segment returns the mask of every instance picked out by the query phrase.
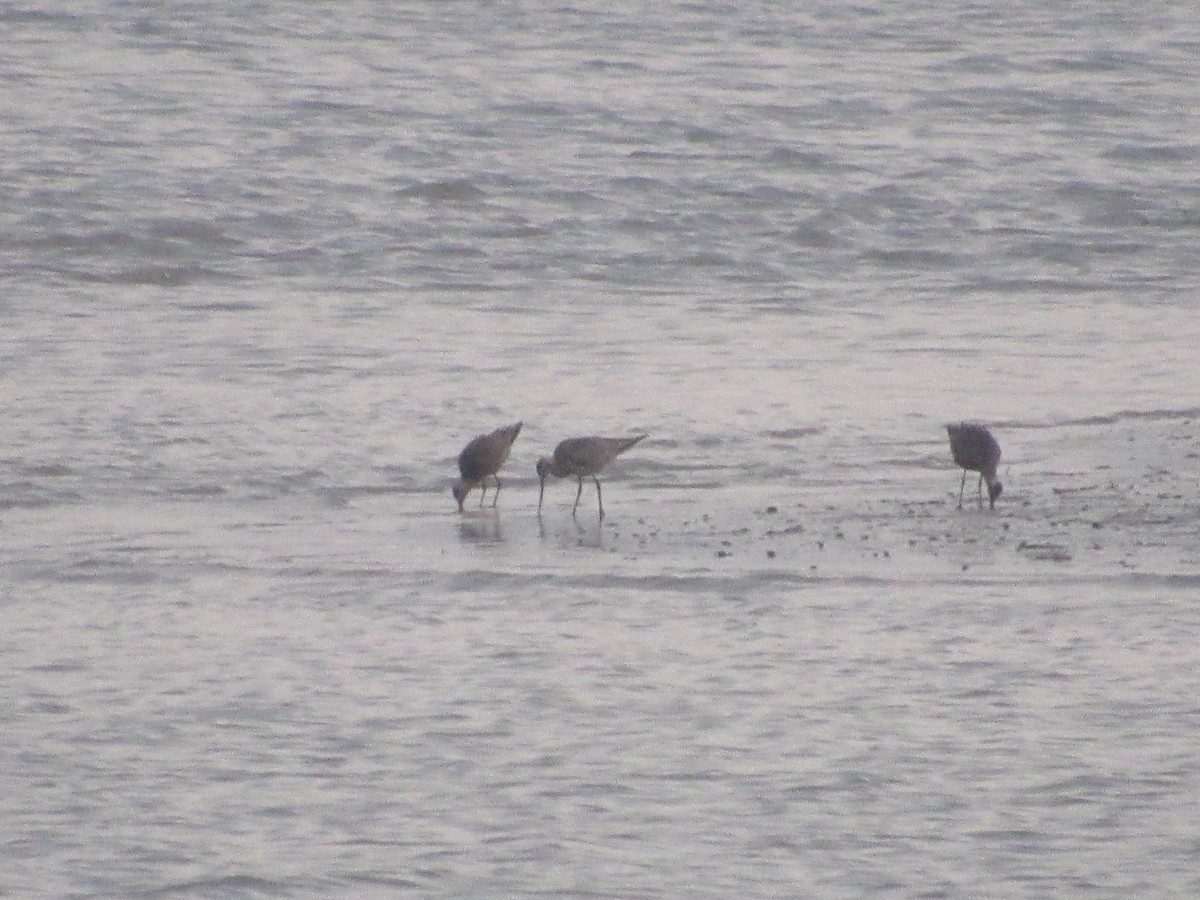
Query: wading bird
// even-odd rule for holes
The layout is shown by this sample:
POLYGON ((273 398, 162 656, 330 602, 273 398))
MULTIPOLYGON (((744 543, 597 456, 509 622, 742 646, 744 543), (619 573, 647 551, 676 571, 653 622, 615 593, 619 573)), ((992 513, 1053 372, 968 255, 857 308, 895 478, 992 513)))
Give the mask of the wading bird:
POLYGON ((500 485, 500 480, 497 473, 507 460, 512 446, 522 427, 522 422, 500 428, 488 434, 479 435, 468 443, 457 458, 461 477, 453 484, 452 492, 458 504, 459 511, 463 512, 464 500, 475 486, 481 487, 480 506, 483 506, 487 488, 486 480, 489 476, 494 479, 495 487, 492 506, 496 507, 500 485))
POLYGON ((572 476, 578 478, 578 489, 571 515, 575 515, 582 492, 584 478, 591 477, 596 485, 600 519, 604 517, 600 482, 597 476, 609 462, 645 438, 646 434, 623 438, 611 438, 592 436, 565 439, 558 444, 552 457, 541 457, 536 467, 540 482, 538 510, 540 514, 547 475, 552 475, 557 478, 572 476))
POLYGON ((954 462, 963 469, 958 508, 961 509, 967 471, 975 471, 980 474, 977 489, 978 503, 982 507, 982 485, 985 480, 988 486, 989 505, 993 510, 996 499, 1002 494, 1002 483, 995 477, 1001 454, 1000 446, 987 428, 979 424, 961 423, 946 425, 954 462))

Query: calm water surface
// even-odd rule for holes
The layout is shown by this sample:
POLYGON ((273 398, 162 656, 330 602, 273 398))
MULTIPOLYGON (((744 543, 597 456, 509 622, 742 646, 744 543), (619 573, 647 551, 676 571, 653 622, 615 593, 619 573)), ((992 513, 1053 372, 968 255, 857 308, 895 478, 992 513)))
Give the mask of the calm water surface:
POLYGON ((231 4, 206 2, 3 8, 0 228, 4 449, 0 456, 0 894, 24 897, 999 897, 1196 896, 1200 627, 1199 317, 1200 24, 1178 3, 1038 4, 745 5, 231 4), (534 461, 566 435, 651 433, 606 473, 604 523, 589 492, 572 518, 573 483, 552 484, 539 519, 534 461), (988 421, 1004 447, 998 511, 960 510, 943 424, 965 418, 988 421), (448 490, 459 448, 476 433, 523 419, 497 507, 457 514, 448 490))

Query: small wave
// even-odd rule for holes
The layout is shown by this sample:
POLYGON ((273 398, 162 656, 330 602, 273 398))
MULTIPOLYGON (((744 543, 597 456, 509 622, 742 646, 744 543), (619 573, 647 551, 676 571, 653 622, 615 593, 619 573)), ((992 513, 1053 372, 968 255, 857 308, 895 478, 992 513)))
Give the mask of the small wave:
POLYGON ((561 117, 568 118, 574 115, 574 111, 562 104, 551 101, 528 101, 523 102, 504 104, 499 107, 501 112, 522 115, 530 115, 542 117, 561 117))
POLYGON ((1122 161, 1149 162, 1193 162, 1200 156, 1200 146, 1193 144, 1120 144, 1102 153, 1106 158, 1122 161))
POLYGON ((1038 543, 1021 541, 1016 548, 1017 552, 1022 553, 1035 560, 1055 562, 1070 562, 1073 558, 1071 552, 1064 545, 1051 542, 1042 542, 1038 543))
POLYGON ((731 257, 715 251, 706 251, 689 255, 682 260, 683 265, 699 268, 732 268, 737 265, 737 261, 731 257))
POLYGON ((765 432, 766 436, 773 439, 784 440, 790 440, 813 436, 824 433, 825 429, 817 426, 808 426, 806 427, 798 427, 776 430, 770 430, 765 432))
POLYGON ((834 155, 823 152, 783 146, 774 148, 767 156, 771 162, 785 164, 803 170, 832 170, 844 168, 844 164, 834 155))
POLYGON ((1078 54, 1065 55, 1051 58, 1046 61, 1048 69, 1072 73, 1094 73, 1123 72, 1147 68, 1150 60, 1144 54, 1128 51, 1102 50, 1078 54))
POLYGON ((178 882, 142 892, 138 896, 149 898, 160 897, 190 896, 201 897, 256 896, 284 896, 290 893, 293 886, 277 881, 249 875, 229 875, 178 882))
POLYGON ((170 495, 176 497, 186 497, 206 498, 224 495, 227 491, 223 486, 212 484, 175 485, 166 492, 170 495))
POLYGON ((202 266, 187 265, 185 266, 140 266, 108 273, 88 272, 66 269, 60 273, 79 281, 89 283, 128 285, 145 285, 167 287, 175 287, 201 283, 223 283, 244 280, 242 276, 202 266))
POLYGON ((998 294, 1020 295, 1025 294, 1101 294, 1112 289, 1112 285, 1103 281, 1073 280, 1046 277, 1016 278, 1002 278, 985 277, 961 283, 959 290, 963 293, 998 294))
MULTIPOLYGON (((962 575, 924 575, 912 576, 838 572, 798 571, 779 567, 732 573, 710 570, 697 570, 675 574, 625 575, 606 573, 567 575, 555 573, 518 573, 483 570, 464 570, 451 577, 447 586, 453 591, 470 591, 497 588, 511 589, 516 584, 587 588, 591 590, 625 590, 654 593, 669 592, 685 593, 718 591, 731 596, 749 596, 765 588, 825 584, 854 585, 903 585, 962 584, 962 575)), ((1005 585, 1018 583, 1019 579, 1000 576, 971 578, 972 583, 1005 585)), ((1107 580, 1102 576, 1078 578, 1081 584, 1107 580)))
POLYGON ((1158 408, 1146 410, 1125 410, 1079 417, 1036 422, 1013 420, 992 422, 993 427, 1014 430, 1041 430, 1065 427, 1082 427, 1114 425, 1129 421, 1166 421, 1181 420, 1186 421, 1200 417, 1200 407, 1184 407, 1180 408, 1158 408))
POLYGON ((820 223, 810 222, 792 229, 787 235, 787 239, 797 246, 815 249, 833 249, 850 245, 849 241, 836 233, 828 227, 820 223))
POLYGON ((146 222, 149 229, 156 237, 181 241, 206 247, 225 246, 233 245, 239 242, 229 237, 218 225, 207 219, 166 217, 146 222))
POLYGON ((215 301, 180 304, 179 309, 195 312, 238 312, 255 311, 265 309, 266 305, 262 303, 240 300, 226 300, 224 301, 215 301))
POLYGON ((136 568, 119 560, 111 560, 91 558, 74 563, 66 570, 50 569, 35 573, 33 579, 72 584, 108 584, 141 586, 155 583, 160 580, 159 575, 152 571, 136 568))
POLYGON ((420 199, 438 202, 463 202, 476 201, 486 197, 487 193, 467 179, 453 179, 451 180, 428 182, 411 186, 398 191, 396 197, 407 199, 420 199))
POLYGON ((124 230, 112 229, 81 231, 57 231, 42 233, 22 241, 13 242, 18 246, 24 245, 34 249, 47 249, 53 251, 72 251, 85 255, 103 255, 113 250, 129 250, 140 253, 153 254, 166 250, 166 242, 157 237, 144 238, 124 230))
POLYGON ((82 22, 86 21, 80 16, 66 12, 49 12, 38 9, 5 4, 0 10, 0 21, 16 25, 23 24, 52 24, 74 30, 82 28, 82 22))
POLYGON ((43 464, 31 464, 24 468, 24 472, 31 477, 62 477, 74 474, 73 470, 69 466, 59 463, 47 463, 43 464))
POLYGON ((921 269, 957 267, 961 259, 955 254, 943 251, 927 250, 893 250, 873 249, 862 254, 864 259, 891 268, 916 268, 921 269))

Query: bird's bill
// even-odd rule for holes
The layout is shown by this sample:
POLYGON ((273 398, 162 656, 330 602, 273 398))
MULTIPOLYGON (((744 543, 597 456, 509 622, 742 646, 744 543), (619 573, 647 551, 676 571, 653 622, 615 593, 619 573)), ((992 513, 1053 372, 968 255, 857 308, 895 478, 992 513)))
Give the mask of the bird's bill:
POLYGON ((541 476, 540 481, 538 511, 540 513, 542 506, 543 499, 544 493, 544 489, 546 481, 545 476, 541 476))

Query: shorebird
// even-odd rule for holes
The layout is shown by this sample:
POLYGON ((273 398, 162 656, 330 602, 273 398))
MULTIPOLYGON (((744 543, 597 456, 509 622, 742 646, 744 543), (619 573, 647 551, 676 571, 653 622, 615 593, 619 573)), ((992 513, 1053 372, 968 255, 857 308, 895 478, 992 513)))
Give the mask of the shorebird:
POLYGON ((988 487, 989 505, 993 510, 996 499, 1002 494, 1002 483, 995 477, 1001 454, 1000 445, 984 425, 969 423, 946 425, 949 437, 953 459, 963 470, 958 508, 961 509, 967 471, 978 471, 980 476, 977 491, 979 506, 982 507, 982 484, 986 480, 988 487))
POLYGON ((591 477, 596 485, 600 519, 604 517, 600 483, 597 476, 609 462, 645 438, 646 433, 631 437, 611 438, 592 436, 565 439, 558 444, 552 457, 542 457, 535 466, 540 480, 539 503, 538 510, 540 514, 547 475, 552 475, 557 478, 572 476, 578 478, 578 489, 571 515, 575 515, 582 492, 584 478, 591 477))
POLYGON ((486 479, 490 476, 496 481, 492 507, 496 506, 500 485, 497 473, 509 457, 511 447, 521 430, 522 422, 500 428, 488 434, 479 435, 468 443, 457 458, 461 477, 453 484, 452 492, 458 504, 459 511, 463 513, 463 503, 470 491, 477 485, 481 487, 480 506, 483 506, 487 488, 486 479))

